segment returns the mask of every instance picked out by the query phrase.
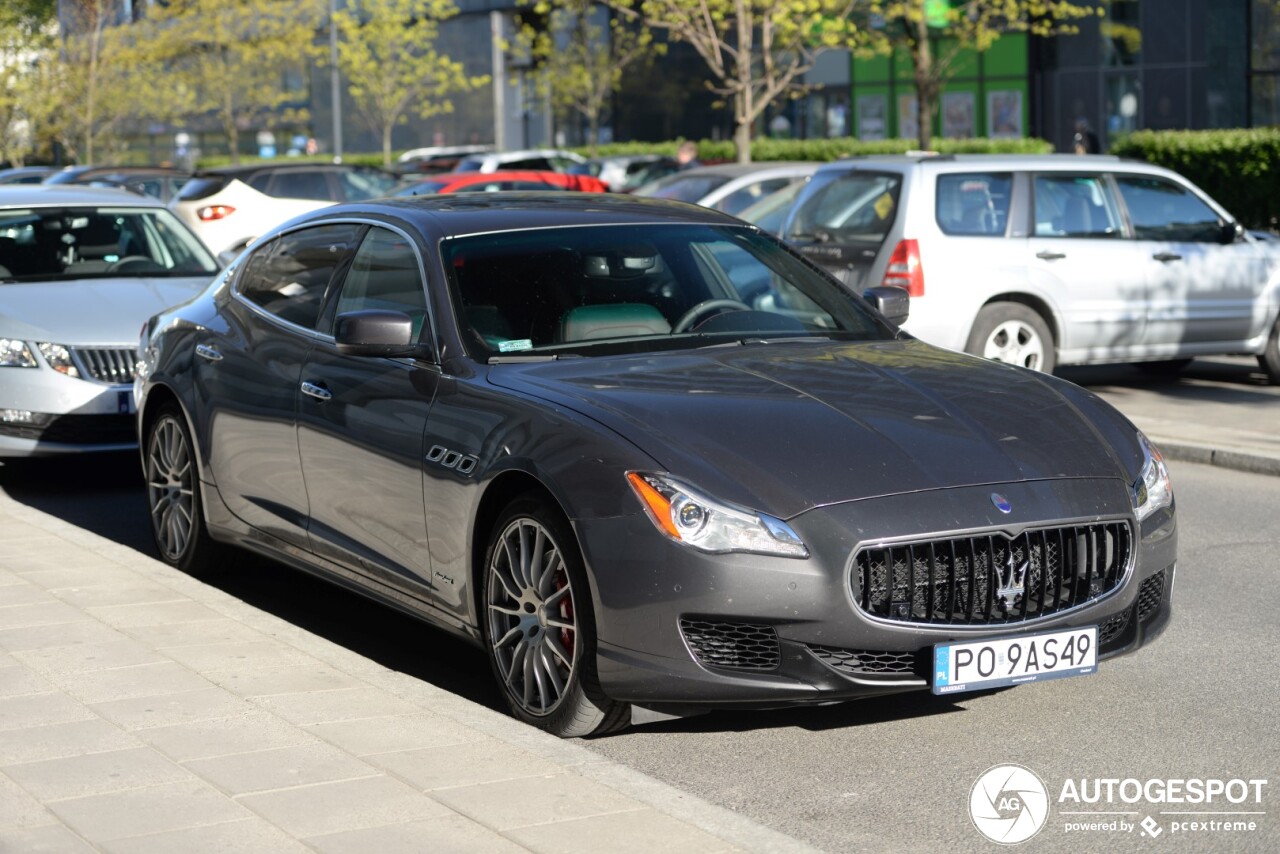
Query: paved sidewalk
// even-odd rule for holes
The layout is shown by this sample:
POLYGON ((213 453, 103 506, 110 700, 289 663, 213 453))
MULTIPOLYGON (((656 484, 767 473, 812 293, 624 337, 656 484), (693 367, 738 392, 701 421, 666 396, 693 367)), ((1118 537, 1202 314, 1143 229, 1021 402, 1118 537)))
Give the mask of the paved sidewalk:
POLYGON ((113 851, 121 854, 223 852, 553 852, 802 852, 810 847, 592 753, 575 742, 559 740, 412 677, 394 672, 147 557, 0 495, 0 853, 113 851))

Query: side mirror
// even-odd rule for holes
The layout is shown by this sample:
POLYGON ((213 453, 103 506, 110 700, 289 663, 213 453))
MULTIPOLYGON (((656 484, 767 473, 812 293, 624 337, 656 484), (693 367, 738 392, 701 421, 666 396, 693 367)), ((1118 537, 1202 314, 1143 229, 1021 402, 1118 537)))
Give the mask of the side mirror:
POLYGON ((337 348, 343 355, 378 357, 404 357, 416 355, 420 349, 415 339, 413 320, 403 312, 380 310, 365 310, 339 314, 335 320, 334 335, 337 348))
POLYGON ((1237 241, 1244 233, 1244 228, 1238 223, 1229 221, 1221 224, 1218 242, 1223 245, 1229 245, 1237 241))
POLYGON ((906 289, 894 286, 876 286, 866 289, 863 293, 863 298, 873 305, 890 322, 900 327, 909 317, 910 296, 906 289))

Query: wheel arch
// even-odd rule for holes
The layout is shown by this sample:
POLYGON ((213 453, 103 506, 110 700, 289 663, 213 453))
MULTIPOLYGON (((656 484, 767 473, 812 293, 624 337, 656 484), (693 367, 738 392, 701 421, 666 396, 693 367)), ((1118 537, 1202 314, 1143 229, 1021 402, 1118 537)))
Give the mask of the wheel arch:
POLYGON ((139 417, 139 450, 145 471, 146 459, 146 441, 151 427, 157 418, 161 409, 170 404, 174 405, 180 412, 192 441, 192 452, 196 461, 200 482, 209 482, 207 468, 200 450, 199 439, 188 408, 184 405, 180 395, 169 385, 162 383, 155 383, 148 388, 139 417))
MULTIPOLYGON (((1015 303, 1020 304, 1036 312, 1048 327, 1053 337, 1053 345, 1056 350, 1060 350, 1063 343, 1063 332, 1059 317, 1047 300, 1034 294, 1020 291, 1016 292, 1006 292, 992 296, 980 308, 1000 303, 1015 303)), ((968 334, 972 335, 972 324, 968 334)))

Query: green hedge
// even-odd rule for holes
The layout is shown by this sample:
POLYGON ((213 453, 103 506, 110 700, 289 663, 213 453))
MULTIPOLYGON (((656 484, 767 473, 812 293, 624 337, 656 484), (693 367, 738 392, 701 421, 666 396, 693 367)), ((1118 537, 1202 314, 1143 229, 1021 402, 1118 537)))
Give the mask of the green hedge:
POLYGON ((1247 227, 1276 230, 1280 218, 1280 129, 1274 128, 1198 131, 1140 131, 1129 134, 1111 144, 1110 153, 1142 160, 1176 171, 1203 189, 1247 227))
MULTIPOLYGON (((831 161, 844 156, 875 154, 900 154, 916 149, 918 143, 913 139, 895 139, 875 141, 865 141, 855 138, 811 139, 780 139, 762 138, 752 142, 752 159, 756 161, 831 161)), ((934 150, 944 153, 1005 153, 1032 154, 1053 152, 1053 146, 1047 141, 1034 138, 1002 139, 972 138, 968 139, 934 139, 934 150)), ((596 155, 603 156, 657 153, 674 156, 679 140, 656 143, 628 142, 597 146, 596 155)), ((701 140, 698 144, 700 161, 729 161, 737 159, 732 141, 701 140)), ((577 148, 578 153, 587 154, 587 148, 577 148)))

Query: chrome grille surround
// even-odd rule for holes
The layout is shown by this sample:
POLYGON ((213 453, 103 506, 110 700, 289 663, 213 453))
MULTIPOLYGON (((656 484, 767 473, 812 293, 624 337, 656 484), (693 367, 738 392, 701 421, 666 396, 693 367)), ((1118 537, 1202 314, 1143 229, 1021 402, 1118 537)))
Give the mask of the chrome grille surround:
POLYGON ((82 379, 95 382, 112 385, 132 384, 135 376, 137 359, 136 347, 68 347, 69 351, 82 379))
POLYGON ((870 618, 896 624, 967 626, 1027 623, 1062 614, 1105 598, 1120 588, 1131 573, 1135 555, 1130 521, 1117 519, 1083 523, 1027 528, 1015 533, 988 531, 862 545, 855 550, 850 567, 851 590, 857 608, 870 618))

